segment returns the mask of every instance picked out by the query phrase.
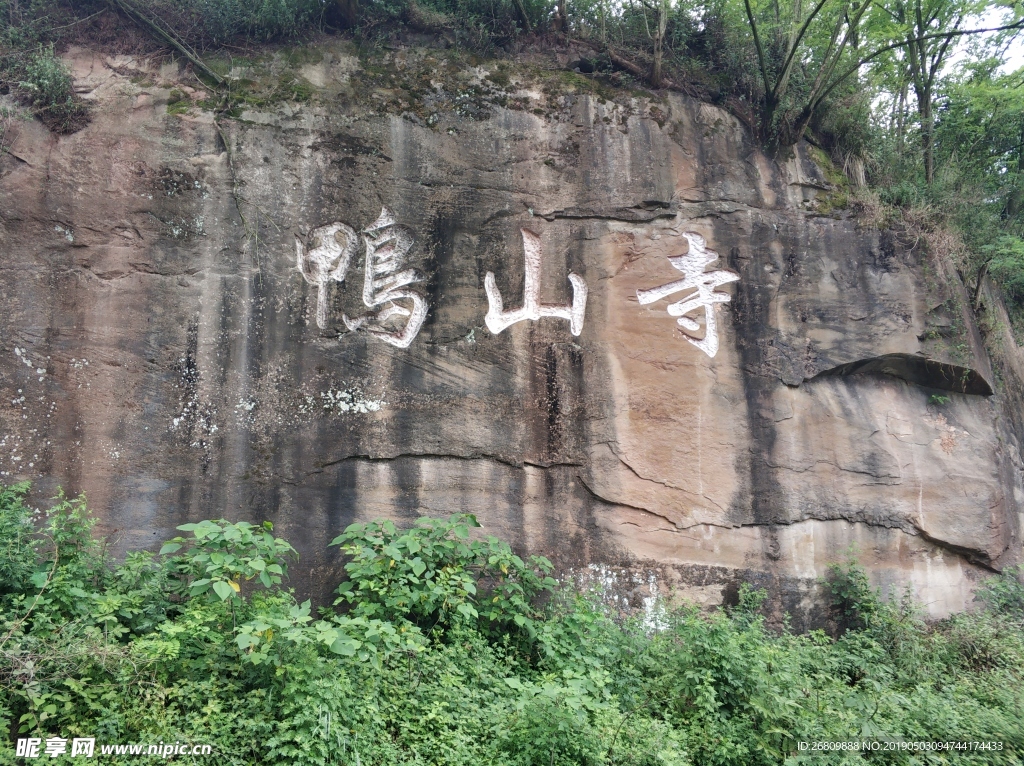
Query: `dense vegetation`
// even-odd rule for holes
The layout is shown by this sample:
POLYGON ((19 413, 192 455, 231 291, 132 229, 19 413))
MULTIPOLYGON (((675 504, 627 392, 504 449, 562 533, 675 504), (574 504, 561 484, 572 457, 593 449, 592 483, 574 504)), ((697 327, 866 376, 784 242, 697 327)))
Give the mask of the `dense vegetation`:
MULTIPOLYGON (((1024 587, 1016 571, 993 579, 981 593, 988 607, 928 626, 910 597, 885 601, 868 586, 863 570, 852 564, 834 567, 828 585, 839 635, 769 630, 760 612, 764 593, 743 585, 737 606, 710 613, 683 606, 628 619, 603 607, 599 599, 555 583, 544 559, 521 560, 496 538, 471 538, 472 516, 422 520, 404 531, 387 522, 354 525, 336 540, 348 561, 335 604, 314 617, 309 603, 283 585, 293 550, 270 527, 220 521, 190 524, 157 555, 137 551, 115 565, 92 534, 84 501, 61 498, 43 515, 24 506, 27 484, 0 489, 0 718, 9 743, 18 737, 95 737, 98 744, 179 742, 211 744, 215 755, 193 761, 224 764, 439 764, 548 766, 574 764, 700 764, 857 763, 1019 763, 1024 753, 1024 587), (999 750, 801 754, 798 741, 966 740, 1002 743, 999 750)), ((0 763, 15 763, 13 746, 2 746, 0 763)), ((131 760, 105 755, 103 764, 131 760)))

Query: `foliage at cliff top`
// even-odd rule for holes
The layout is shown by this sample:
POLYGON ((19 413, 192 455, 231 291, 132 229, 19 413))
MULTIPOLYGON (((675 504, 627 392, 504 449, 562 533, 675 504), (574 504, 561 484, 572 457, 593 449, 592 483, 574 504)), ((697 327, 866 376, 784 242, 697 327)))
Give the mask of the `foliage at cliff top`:
MULTIPOLYGON (((761 614, 764 593, 743 585, 736 606, 710 613, 683 606, 628 619, 550 578, 547 560, 519 558, 501 541, 473 533, 473 516, 421 520, 408 530, 385 521, 353 525, 335 540, 347 562, 335 605, 318 611, 284 585, 293 550, 269 525, 210 520, 188 525, 158 553, 134 552, 115 564, 95 538, 83 499, 59 498, 44 514, 26 508, 27 484, 0 488, 0 722, 5 733, 0 764, 14 764, 16 738, 94 737, 98 745, 167 742, 211 744, 218 764, 517 764, 533 766, 618 764, 943 763, 1012 764, 1024 755, 1024 588, 1016 571, 993 579, 983 592, 988 608, 928 625, 908 593, 898 601, 880 598, 854 563, 834 567, 828 582, 838 635, 770 630, 761 614), (799 741, 981 741, 969 751, 800 751, 799 741)), ((103 764, 131 758, 103 755, 103 764)))

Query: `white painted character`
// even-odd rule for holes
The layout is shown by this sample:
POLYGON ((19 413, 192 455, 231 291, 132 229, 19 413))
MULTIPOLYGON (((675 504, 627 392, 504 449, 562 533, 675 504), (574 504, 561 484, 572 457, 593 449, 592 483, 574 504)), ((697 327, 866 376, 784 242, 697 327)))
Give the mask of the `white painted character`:
POLYGON ((539 299, 542 256, 541 238, 531 232, 521 228, 524 249, 525 263, 524 298, 522 308, 503 312, 503 301, 492 272, 488 272, 485 277, 485 289, 488 300, 488 310, 484 321, 492 334, 498 334, 511 325, 524 320, 535 321, 542 317, 555 317, 569 320, 571 333, 576 337, 582 332, 588 289, 583 277, 570 272, 568 278, 572 286, 573 298, 571 305, 542 304, 539 299))
POLYGON ((399 348, 407 348, 421 329, 427 315, 428 305, 424 296, 410 289, 410 285, 425 281, 424 275, 417 269, 402 269, 404 257, 414 244, 414 237, 408 228, 397 223, 392 212, 384 206, 378 219, 362 232, 366 250, 365 277, 363 291, 363 302, 369 309, 380 309, 356 318, 343 317, 346 326, 352 331, 363 329, 380 339, 399 348), (398 331, 387 329, 382 323, 395 316, 408 318, 403 327, 398 331))
POLYGON ((636 290, 640 304, 649 304, 669 295, 685 290, 697 290, 687 297, 667 307, 668 314, 679 318, 676 323, 690 332, 699 330, 700 324, 687 315, 703 307, 705 330, 703 340, 684 335, 687 340, 712 358, 716 355, 719 347, 716 318, 716 304, 731 301, 728 294, 714 291, 718 286, 739 280, 739 276, 729 271, 721 270, 705 272, 705 268, 718 259, 718 253, 707 249, 705 238, 694 232, 683 233, 689 244, 689 250, 686 255, 670 257, 669 262, 686 276, 682 279, 650 290, 636 290))
POLYGON ((297 267, 307 282, 317 286, 318 290, 316 321, 319 328, 324 329, 327 325, 327 309, 330 282, 343 282, 350 261, 358 246, 358 239, 354 230, 344 223, 336 222, 313 230, 310 237, 312 245, 307 251, 304 247, 302 241, 296 236, 297 267))

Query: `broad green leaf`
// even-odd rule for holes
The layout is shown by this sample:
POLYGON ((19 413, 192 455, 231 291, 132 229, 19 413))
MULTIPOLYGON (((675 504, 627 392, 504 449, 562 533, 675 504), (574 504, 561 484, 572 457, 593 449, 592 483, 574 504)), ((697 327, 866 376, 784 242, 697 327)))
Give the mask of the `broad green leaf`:
POLYGON ((231 597, 234 593, 232 586, 223 581, 218 581, 213 583, 213 589, 220 598, 222 600, 226 600, 231 597))
POLYGON ((341 636, 329 645, 330 650, 335 653, 344 656, 354 656, 361 645, 361 643, 347 636, 341 636))

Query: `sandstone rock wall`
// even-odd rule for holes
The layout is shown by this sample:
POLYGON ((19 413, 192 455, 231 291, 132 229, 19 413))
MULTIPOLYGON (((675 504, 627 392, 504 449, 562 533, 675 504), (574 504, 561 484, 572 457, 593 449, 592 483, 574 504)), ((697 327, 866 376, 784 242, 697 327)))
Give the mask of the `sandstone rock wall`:
MULTIPOLYGON (((715 604, 741 576, 771 585, 780 605, 811 616, 816 580, 852 546, 880 585, 912 585, 934 616, 966 607, 977 578, 1020 557, 1023 507, 1016 347, 1007 339, 1000 382, 958 284, 922 247, 871 227, 848 213, 822 214, 830 186, 804 146, 785 164, 764 158, 735 117, 676 95, 661 99, 544 93, 522 81, 514 108, 390 115, 351 83, 362 64, 339 45, 301 71, 319 98, 216 115, 208 109, 167 109, 189 82, 178 69, 76 49, 68 53, 78 88, 95 106, 90 127, 59 139, 24 121, 0 164, 0 284, 5 298, 0 323, 0 480, 31 478, 39 493, 84 491, 120 550, 155 545, 186 521, 212 517, 271 519, 303 554, 296 575, 320 588, 337 580, 339 560, 325 545, 353 520, 472 512, 490 532, 570 568, 611 564, 715 604), (713 357, 691 343, 666 307, 682 295, 641 305, 636 293, 683 278, 670 259, 692 252, 686 234, 699 234, 737 280, 717 287, 731 298, 717 307, 719 349, 713 357), (529 280, 522 228, 540 239, 539 303, 571 307, 576 274, 588 290, 581 332, 556 315, 518 322, 495 334, 487 327, 489 271, 508 311, 521 308, 529 280), (379 314, 395 304, 413 315, 420 302, 428 312, 406 347, 400 335, 416 317, 379 314), (312 285, 297 267, 300 254, 326 282, 312 285), (345 250, 348 268, 329 277, 345 250)), ((481 83, 487 66, 467 71, 464 83, 481 83)))

